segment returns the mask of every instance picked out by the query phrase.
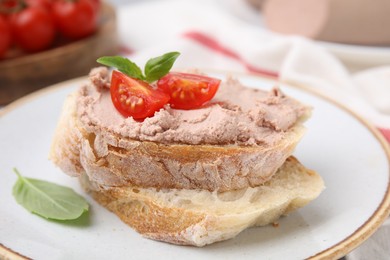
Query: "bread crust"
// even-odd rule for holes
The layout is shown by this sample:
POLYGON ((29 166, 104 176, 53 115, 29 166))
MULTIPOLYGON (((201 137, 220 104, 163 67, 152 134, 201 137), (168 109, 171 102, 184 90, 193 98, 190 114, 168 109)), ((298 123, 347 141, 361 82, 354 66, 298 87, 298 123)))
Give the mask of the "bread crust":
POLYGON ((232 238, 245 229, 252 226, 262 226, 276 221, 280 216, 285 215, 305 205, 318 196, 324 187, 321 177, 313 171, 307 169, 291 156, 282 166, 271 180, 256 188, 250 188, 222 193, 199 190, 187 190, 144 188, 134 186, 116 187, 101 189, 98 184, 88 179, 86 173, 80 177, 81 184, 99 203, 117 215, 123 221, 145 237, 175 244, 201 246, 232 238))
POLYGON ((78 96, 77 92, 67 98, 63 109, 63 113, 59 122, 51 148, 50 159, 65 172, 73 176, 79 176, 86 172, 90 179, 102 186, 120 186, 133 185, 143 187, 187 189, 205 189, 211 191, 225 191, 250 187, 255 187, 269 180, 292 152, 305 131, 304 127, 299 123, 288 131, 285 138, 273 146, 202 145, 173 144, 169 145, 155 142, 131 140, 118 135, 113 138, 100 132, 94 132, 91 127, 84 127, 78 117, 76 102, 78 96))
POLYGON ((281 216, 305 205, 319 195, 323 188, 323 181, 319 175, 305 168, 294 157, 289 157, 305 131, 303 126, 299 123, 288 131, 285 138, 273 146, 204 145, 166 144, 147 141, 132 140, 100 131, 94 131, 93 127, 83 125, 78 116, 76 102, 79 93, 75 92, 67 98, 51 147, 49 158, 65 172, 73 176, 78 176, 83 187, 102 205, 111 211, 145 237, 175 244, 201 246, 232 238, 248 227, 266 225, 275 221, 281 216))

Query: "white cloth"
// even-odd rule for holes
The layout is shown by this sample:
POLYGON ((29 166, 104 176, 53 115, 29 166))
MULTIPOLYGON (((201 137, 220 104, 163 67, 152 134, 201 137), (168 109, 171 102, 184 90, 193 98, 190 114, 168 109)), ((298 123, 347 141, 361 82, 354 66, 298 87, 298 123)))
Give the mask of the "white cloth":
MULTIPOLYGON (((178 51, 182 54, 174 65, 180 68, 200 68, 230 71, 262 72, 274 74, 278 74, 280 79, 284 81, 298 83, 315 88, 348 106, 377 126, 390 142, 390 66, 361 71, 351 75, 341 62, 321 45, 309 40, 298 37, 288 37, 277 35, 241 19, 227 10, 222 0, 160 0, 143 2, 125 6, 119 10, 118 20, 120 40, 125 50, 132 50, 127 54, 137 63, 141 64, 151 57, 170 51, 178 51)), ((384 245, 389 242, 390 222, 388 221, 371 239, 348 256, 351 259, 390 259, 390 248, 384 245)))

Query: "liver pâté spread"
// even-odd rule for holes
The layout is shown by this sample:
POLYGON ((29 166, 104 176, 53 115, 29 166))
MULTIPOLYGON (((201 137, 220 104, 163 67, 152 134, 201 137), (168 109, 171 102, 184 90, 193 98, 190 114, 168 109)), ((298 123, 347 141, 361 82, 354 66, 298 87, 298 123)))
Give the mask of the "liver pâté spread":
POLYGON ((293 126, 300 117, 307 113, 310 109, 299 102, 286 96, 277 88, 273 88, 269 91, 248 88, 244 86, 237 80, 231 77, 222 82, 218 91, 212 100, 198 109, 188 110, 174 109, 167 105, 152 116, 141 121, 137 121, 130 117, 126 118, 119 113, 112 104, 109 90, 110 82, 109 72, 106 68, 100 67, 92 70, 90 74, 90 83, 81 88, 77 104, 77 113, 85 127, 96 133, 103 132, 107 135, 109 133, 132 139, 143 141, 150 141, 169 144, 175 143, 196 145, 200 144, 223 145, 228 144, 248 146, 257 145, 271 145, 283 138, 286 131, 293 126))

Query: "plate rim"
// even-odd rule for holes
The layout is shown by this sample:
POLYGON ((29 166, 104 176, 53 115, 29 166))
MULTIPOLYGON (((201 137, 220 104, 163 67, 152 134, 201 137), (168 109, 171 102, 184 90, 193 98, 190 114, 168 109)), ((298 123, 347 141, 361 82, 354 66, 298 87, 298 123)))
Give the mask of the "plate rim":
MULTIPOLYGON (((319 90, 309 86, 295 82, 286 80, 279 80, 278 78, 257 73, 247 72, 239 72, 226 70, 204 69, 202 70, 211 73, 217 73, 225 75, 236 75, 239 77, 252 77, 274 81, 292 88, 302 90, 322 99, 344 111, 357 120, 372 134, 382 147, 389 165, 387 181, 387 187, 381 202, 376 209, 368 219, 352 233, 337 243, 307 258, 312 260, 328 258, 336 259, 344 256, 360 245, 365 241, 377 230, 390 214, 390 146, 385 138, 376 127, 357 113, 340 102, 334 99, 325 93, 319 90)), ((20 107, 43 96, 68 87, 72 84, 77 83, 81 83, 87 80, 87 76, 83 76, 54 84, 47 87, 31 93, 14 101, 1 109, 0 110, 0 118, 20 107)), ((0 255, 8 259, 32 259, 18 252, 17 252, 1 243, 0 244, 0 255)))
POLYGON ((360 245, 370 237, 383 223, 390 215, 390 145, 381 132, 371 123, 362 116, 345 105, 319 90, 309 86, 292 81, 284 80, 279 82, 289 85, 288 86, 306 91, 336 106, 358 120, 363 126, 367 128, 372 135, 378 140, 387 158, 389 165, 387 183, 387 188, 381 202, 371 216, 358 228, 351 234, 336 244, 308 258, 309 259, 339 258, 344 256, 360 245))

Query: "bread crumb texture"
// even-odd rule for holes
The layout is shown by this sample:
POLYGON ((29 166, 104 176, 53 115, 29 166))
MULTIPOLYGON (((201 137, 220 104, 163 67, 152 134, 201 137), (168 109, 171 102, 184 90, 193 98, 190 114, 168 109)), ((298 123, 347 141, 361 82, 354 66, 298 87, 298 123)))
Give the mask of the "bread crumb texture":
POLYGON ((232 238, 245 229, 252 226, 261 226, 273 223, 281 216, 304 206, 319 195, 324 187, 323 179, 315 172, 307 169, 293 157, 289 157, 272 179, 259 187, 223 192, 200 190, 176 189, 163 189, 132 187, 102 187, 90 181, 86 175, 81 176, 80 180, 84 188, 89 191, 99 203, 117 215, 126 223, 145 237, 176 244, 200 246, 232 238))

